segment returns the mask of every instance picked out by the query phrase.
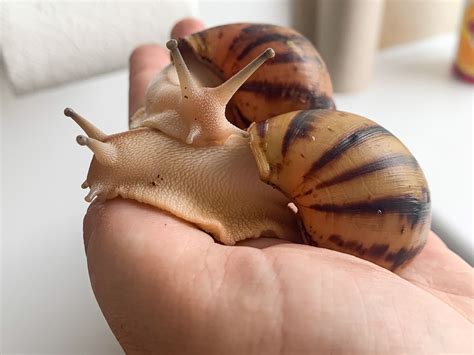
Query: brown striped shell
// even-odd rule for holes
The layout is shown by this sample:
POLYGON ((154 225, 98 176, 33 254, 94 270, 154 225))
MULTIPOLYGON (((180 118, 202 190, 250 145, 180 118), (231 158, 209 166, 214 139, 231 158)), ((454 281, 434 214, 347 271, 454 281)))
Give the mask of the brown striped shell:
POLYGON ((430 227, 430 196, 426 180, 416 160, 402 143, 384 128, 365 118, 354 114, 330 110, 309 110, 289 113, 252 125, 249 129, 252 150, 256 158, 262 180, 278 188, 296 204, 302 223, 302 230, 309 244, 329 248, 362 257, 386 268, 394 270, 415 256, 424 246, 430 227))
POLYGON ((332 84, 324 62, 309 40, 297 32, 288 28, 272 25, 242 23, 220 26, 207 29, 184 38, 179 41, 179 47, 187 63, 191 62, 193 57, 210 69, 221 81, 225 81, 238 72, 254 58, 268 47, 273 48, 276 54, 274 58, 266 62, 237 92, 227 106, 226 115, 229 120, 240 128, 247 128, 251 122, 261 121, 280 114, 297 110, 312 109, 331 109, 335 107, 332 98, 332 84))

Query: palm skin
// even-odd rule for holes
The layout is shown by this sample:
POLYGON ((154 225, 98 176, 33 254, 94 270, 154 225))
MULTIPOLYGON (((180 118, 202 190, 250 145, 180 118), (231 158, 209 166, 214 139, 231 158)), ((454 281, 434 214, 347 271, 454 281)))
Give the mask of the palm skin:
MULTIPOLYGON (((472 353, 474 349, 472 340, 474 295, 472 268, 452 252, 432 233, 423 251, 398 275, 363 260, 330 250, 269 239, 247 241, 233 247, 218 244, 207 234, 163 211, 131 201, 116 199, 104 203, 94 202, 85 217, 84 236, 91 283, 98 302, 113 332, 127 353, 219 354, 376 353, 472 353)), ((169 61, 167 51, 153 45, 138 48, 131 57, 130 80, 130 113, 143 105, 143 93, 151 77, 169 61)), ((172 37, 180 37, 201 28, 199 21, 189 19, 176 24, 172 37)))

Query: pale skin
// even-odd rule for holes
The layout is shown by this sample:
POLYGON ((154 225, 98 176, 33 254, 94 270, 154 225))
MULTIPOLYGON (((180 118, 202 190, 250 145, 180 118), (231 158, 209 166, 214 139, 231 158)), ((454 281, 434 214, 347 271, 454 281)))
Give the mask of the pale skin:
MULTIPOLYGON (((472 268, 448 249, 436 235, 430 234, 426 247, 407 267, 396 274, 363 260, 330 250, 270 239, 246 241, 237 246, 226 246, 215 243, 210 236, 191 225, 163 211, 129 200, 115 199, 104 203, 94 202, 88 210, 84 223, 84 237, 91 284, 104 316, 124 350, 131 354, 157 353, 162 354, 244 354, 347 353, 356 354, 379 353, 473 353, 474 288, 472 268)), ((157 45, 146 45, 135 49, 130 60, 130 116, 144 104, 144 93, 148 83, 157 72, 169 63, 169 51, 157 45)), ((202 22, 191 19, 181 21, 173 28, 172 37, 179 38, 203 28, 202 22)))

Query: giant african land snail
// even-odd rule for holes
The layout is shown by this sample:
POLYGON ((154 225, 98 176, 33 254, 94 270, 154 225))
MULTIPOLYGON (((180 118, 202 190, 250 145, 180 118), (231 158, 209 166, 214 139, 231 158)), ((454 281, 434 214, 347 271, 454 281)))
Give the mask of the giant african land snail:
POLYGON ((174 62, 157 75, 147 90, 145 107, 137 112, 131 120, 131 131, 107 136, 69 108, 64 111, 84 129, 88 137, 79 136, 77 142, 88 147, 95 153, 83 188, 90 187, 86 201, 96 198, 107 199, 122 196, 159 207, 195 224, 224 244, 232 245, 241 240, 265 236, 289 238, 300 230, 306 243, 356 255, 393 270, 412 258, 424 245, 430 227, 430 201, 426 180, 416 161, 400 141, 376 123, 357 115, 333 110, 332 89, 329 76, 319 55, 306 39, 292 30, 270 25, 238 24, 212 28, 180 40, 167 42, 174 62), (277 55, 253 74, 274 53, 272 49, 262 50, 271 44, 277 55), (297 214, 288 206, 291 201, 297 206, 297 214), (262 54, 245 67, 257 52, 262 54), (250 121, 257 121, 244 130, 250 121))

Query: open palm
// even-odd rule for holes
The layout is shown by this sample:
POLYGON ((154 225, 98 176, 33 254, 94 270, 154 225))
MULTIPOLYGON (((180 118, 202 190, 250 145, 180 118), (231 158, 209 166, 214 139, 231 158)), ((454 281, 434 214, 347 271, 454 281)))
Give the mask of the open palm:
MULTIPOLYGON (((117 199, 103 203, 93 203, 85 219, 84 235, 91 283, 100 306, 112 330, 127 353, 282 354, 309 353, 432 353, 447 352, 472 353, 474 349, 472 339, 474 312, 473 269, 451 252, 434 234, 430 234, 426 247, 405 269, 396 274, 361 259, 334 251, 270 239, 252 240, 233 247, 216 244, 210 236, 191 225, 155 208, 130 201, 117 199)), ((144 90, 151 77, 169 61, 167 52, 154 44, 138 48, 131 57, 130 113, 143 105, 144 90)), ((173 37, 180 37, 202 27, 198 21, 188 20, 177 24, 173 31, 173 37)))

